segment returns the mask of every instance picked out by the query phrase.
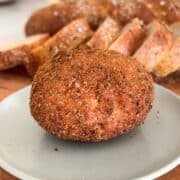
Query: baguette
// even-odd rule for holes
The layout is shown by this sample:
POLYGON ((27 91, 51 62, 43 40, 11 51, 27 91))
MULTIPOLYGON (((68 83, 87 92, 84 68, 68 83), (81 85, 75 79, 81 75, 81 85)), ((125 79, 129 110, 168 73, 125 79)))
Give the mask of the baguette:
POLYGON ((77 47, 86 40, 91 37, 92 33, 92 32, 88 24, 87 20, 83 18, 84 19, 78 19, 73 21, 58 32, 50 38, 50 39, 40 46, 36 48, 32 51, 33 56, 35 60, 35 62, 33 62, 33 67, 37 66, 37 67, 45 62, 50 60, 60 51, 69 51, 77 47))
POLYGON ((146 39, 140 48, 135 52, 134 56, 140 63, 144 65, 147 71, 152 72, 155 67, 164 55, 164 53, 168 51, 171 47, 173 43, 173 35, 170 31, 167 26, 163 24, 156 20, 154 20, 148 27, 148 35, 146 39))
POLYGON ((36 35, 28 38, 24 41, 14 45, 0 49, 0 71, 3 70, 9 69, 23 64, 27 64, 27 70, 28 68, 28 63, 31 61, 33 61, 33 59, 31 55, 31 50, 36 47, 38 46, 47 40, 49 36, 48 34, 43 34, 39 35, 36 35))
POLYGON ((165 23, 171 24, 176 21, 179 21, 180 19, 180 1, 178 0, 141 0, 153 13, 156 17, 157 18, 162 21, 167 22, 165 23))
POLYGON ((48 6, 38 10, 31 15, 26 24, 25 29, 26 35, 30 35, 40 33, 48 33, 52 35, 68 24, 72 21, 78 18, 83 18, 83 17, 87 18, 88 22, 93 29, 96 29, 101 22, 108 16, 112 10, 113 7, 111 3, 107 0, 82 0, 78 1, 74 0, 67 0, 61 3, 54 3, 48 6))
POLYGON ((164 11, 166 16, 166 19, 169 24, 172 24, 173 22, 180 21, 180 1, 178 0, 168 0, 164 1, 166 2, 164 6, 162 7, 164 7, 164 11))
POLYGON ((67 2, 69 1, 70 4, 74 4, 74 7, 81 12, 82 16, 82 17, 86 17, 90 25, 93 30, 96 30, 99 26, 105 19, 107 17, 112 14, 112 12, 114 8, 113 4, 108 0, 69 0, 65 0, 65 3, 69 3, 67 2))
POLYGON ((166 16, 165 18, 166 14, 164 10, 163 11, 163 7, 164 5, 166 0, 165 1, 163 0, 141 0, 142 3, 147 7, 148 7, 155 17, 155 18, 159 20, 159 21, 166 22, 166 16))
POLYGON ((145 23, 146 24, 150 23, 155 18, 159 20, 167 23, 170 24, 176 21, 180 21, 180 1, 178 0, 110 0, 115 3, 115 8, 113 12, 113 15, 118 18, 121 23, 125 24, 129 22, 132 18, 137 17, 140 19, 142 19, 145 23))
POLYGON ((115 20, 109 17, 104 20, 104 21, 100 26, 93 36, 90 40, 89 42, 88 40, 87 46, 91 47, 92 48, 106 50, 104 49, 108 49, 108 48, 113 41, 117 38, 120 32, 121 27, 120 26, 115 20))
POLYGON ((121 24, 125 24, 132 20, 132 19, 136 17, 144 21, 145 24, 147 24, 151 22, 155 17, 151 10, 150 10, 145 4, 138 0, 112 0, 113 3, 115 7, 112 14, 121 24))
POLYGON ((128 55, 132 55, 135 50, 141 45, 146 35, 146 29, 142 21, 136 18, 131 21, 133 22, 131 22, 124 27, 120 35, 110 47, 109 49, 112 50, 116 51, 122 54, 127 56, 128 55))
POLYGON ((35 34, 43 33, 47 33, 51 34, 51 35, 55 33, 60 29, 73 20, 80 16, 80 13, 74 9, 75 8, 71 5, 68 5, 64 3, 55 3, 48 6, 38 10, 33 13, 28 20, 25 26, 25 32, 27 36, 35 34))
POLYGON ((41 33, 48 33, 52 35, 58 31, 73 20, 79 18, 86 17, 91 27, 95 30, 102 22, 105 18, 109 16, 113 16, 119 23, 124 24, 129 23, 132 19, 136 17, 144 21, 145 24, 149 24, 152 20, 157 19, 171 24, 176 21, 180 21, 180 0, 64 0, 58 1, 48 6, 38 10, 31 15, 26 24, 25 29, 26 34, 29 35, 41 33))

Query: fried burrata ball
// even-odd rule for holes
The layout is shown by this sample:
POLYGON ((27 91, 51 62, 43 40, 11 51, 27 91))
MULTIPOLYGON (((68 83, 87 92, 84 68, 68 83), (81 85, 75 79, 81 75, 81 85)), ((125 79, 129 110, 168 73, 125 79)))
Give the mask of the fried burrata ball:
POLYGON ((32 115, 43 129, 60 138, 67 140, 90 142, 95 142, 104 141, 126 133, 143 123, 152 106, 154 91, 153 82, 152 78, 138 62, 128 57, 123 56, 116 52, 107 50, 106 51, 100 50, 82 49, 80 50, 75 50, 70 53, 61 52, 56 55, 52 61, 46 63, 39 68, 34 78, 32 85, 30 105, 32 115))

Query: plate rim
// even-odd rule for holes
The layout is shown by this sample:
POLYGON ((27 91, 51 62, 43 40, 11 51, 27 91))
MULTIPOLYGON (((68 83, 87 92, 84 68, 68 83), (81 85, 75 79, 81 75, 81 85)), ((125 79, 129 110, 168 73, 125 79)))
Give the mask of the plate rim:
MULTIPOLYGON (((166 165, 154 171, 143 176, 137 177, 135 177, 135 180, 136 180, 154 179, 168 172, 177 166, 180 165, 180 153, 176 158, 166 165)), ((35 177, 32 176, 27 173, 23 172, 23 171, 16 168, 11 165, 10 165, 4 160, 0 157, 0 166, 1 168, 9 173, 14 176, 18 178, 30 180, 39 180, 39 178, 35 177)), ((27 89, 31 87, 31 85, 29 85, 22 88, 12 93, 11 94, 0 101, 0 106, 6 101, 14 96, 15 94, 20 93, 27 89)), ((154 82, 154 87, 156 87, 161 89, 167 92, 171 95, 178 99, 179 100, 180 100, 180 96, 175 93, 172 91, 162 86, 155 83, 154 82)))

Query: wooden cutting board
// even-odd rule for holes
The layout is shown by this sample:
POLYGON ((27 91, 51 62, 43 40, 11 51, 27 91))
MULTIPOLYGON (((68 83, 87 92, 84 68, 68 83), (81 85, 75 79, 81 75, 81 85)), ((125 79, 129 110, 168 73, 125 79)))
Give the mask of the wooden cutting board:
MULTIPOLYGON (((31 83, 31 79, 28 77, 26 73, 23 69, 19 67, 13 70, 4 72, 0 72, 0 100, 1 100, 7 96, 15 91, 24 87, 31 83)), ((171 76, 165 79, 159 81, 160 84, 172 90, 179 95, 180 95, 180 76, 176 76, 171 76)), ((165 175, 157 179, 160 180, 180 180, 180 165, 165 175)), ((14 177, 2 169, 0 167, 0 180, 16 180, 18 179, 14 177)))

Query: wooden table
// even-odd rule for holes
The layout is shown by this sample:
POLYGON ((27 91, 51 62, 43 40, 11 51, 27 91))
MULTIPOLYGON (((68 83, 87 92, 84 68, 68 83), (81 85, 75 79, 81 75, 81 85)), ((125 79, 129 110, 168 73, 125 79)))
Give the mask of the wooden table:
MULTIPOLYGON (((0 73, 0 100, 1 100, 13 92, 29 84, 30 84, 31 80, 27 75, 22 68, 18 68, 13 70, 0 73)), ((168 88, 180 95, 180 77, 174 76, 169 77, 169 78, 159 81, 159 83, 168 88)), ((157 179, 160 180, 180 180, 180 165, 171 171, 167 174, 157 179)), ((16 178, 11 175, 0 168, 0 180, 16 180, 16 178)))

